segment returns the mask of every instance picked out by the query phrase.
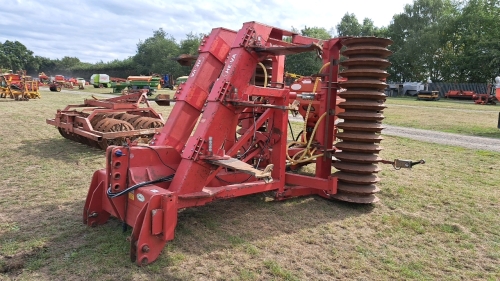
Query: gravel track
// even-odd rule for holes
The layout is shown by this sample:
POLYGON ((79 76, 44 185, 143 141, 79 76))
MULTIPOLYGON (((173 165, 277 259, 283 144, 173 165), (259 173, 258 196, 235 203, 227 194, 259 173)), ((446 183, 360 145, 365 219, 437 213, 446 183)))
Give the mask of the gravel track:
MULTIPOLYGON (((420 141, 440 144, 447 145, 458 146, 471 149, 492 151, 496 152, 500 152, 500 139, 472 136, 463 135, 427 130, 395 126, 384 124, 382 125, 386 128, 382 130, 382 135, 404 137, 420 141)), ((289 117, 291 121, 298 122, 303 122, 303 118, 298 116, 294 117, 290 115, 289 117)))
POLYGON ((386 135, 404 137, 425 142, 457 146, 459 146, 471 149, 494 151, 495 152, 500 152, 500 139, 482 137, 470 136, 449 133, 434 131, 410 128, 387 125, 384 124, 385 129, 382 131, 382 135, 386 135))

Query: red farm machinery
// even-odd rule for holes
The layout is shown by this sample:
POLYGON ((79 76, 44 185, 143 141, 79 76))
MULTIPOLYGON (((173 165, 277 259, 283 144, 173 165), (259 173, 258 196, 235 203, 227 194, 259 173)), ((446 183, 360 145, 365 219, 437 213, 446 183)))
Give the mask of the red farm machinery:
MULTIPOLYGON (((95 98, 91 99, 85 99, 83 104, 73 105, 68 105, 65 109, 57 111, 55 118, 45 120, 49 124, 55 126, 63 137, 78 142, 98 148, 105 149, 110 145, 121 145, 126 144, 126 139, 132 140, 139 143, 148 143, 155 134, 159 133, 164 124, 164 118, 151 107, 145 94, 137 93, 123 96, 100 100, 95 98)), ((161 105, 169 105, 169 99, 168 95, 159 95, 156 102, 161 105)))
POLYGON ((83 222, 91 227, 103 224, 112 216, 132 227, 130 251, 131 260, 139 265, 146 265, 156 260, 167 242, 173 239, 180 209, 204 205, 215 200, 230 198, 271 191, 277 201, 294 197, 316 195, 329 199, 368 204, 377 202, 379 163, 391 164, 397 168, 409 168, 424 161, 396 160, 383 160, 379 156, 385 95, 388 61, 390 40, 376 37, 340 38, 321 40, 305 37, 292 32, 254 22, 246 22, 238 32, 216 27, 200 44, 199 53, 187 81, 179 86, 174 96, 175 104, 163 128, 156 133, 147 146, 130 141, 121 146, 109 146, 106 151, 106 168, 94 172, 83 211, 83 222), (284 67, 286 55, 315 51, 322 59, 323 66, 318 73, 289 87, 284 84, 284 67), (288 141, 289 112, 297 107, 304 123, 304 130, 296 140, 288 141), (315 167, 314 175, 297 173, 296 168, 309 164, 315 167), (346 60, 339 62, 342 47, 346 60), (339 65, 347 69, 339 74, 339 65))

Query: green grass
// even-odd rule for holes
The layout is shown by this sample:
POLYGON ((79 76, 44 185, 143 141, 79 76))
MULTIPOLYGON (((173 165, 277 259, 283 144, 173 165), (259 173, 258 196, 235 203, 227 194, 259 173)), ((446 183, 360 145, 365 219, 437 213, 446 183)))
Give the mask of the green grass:
MULTIPOLYGON (((120 93, 113 93, 113 89, 111 88, 95 88, 91 85, 87 85, 81 90, 76 87, 73 89, 65 89, 63 90, 74 92, 72 93, 89 94, 98 94, 103 95, 118 96, 122 94, 120 93)), ((172 98, 175 91, 174 91, 167 89, 155 89, 155 91, 152 96, 148 97, 153 99, 156 95, 161 94, 170 94, 172 98)), ((42 94, 46 92, 42 91, 42 94)))
MULTIPOLYGON (((425 143, 403 138, 384 136, 382 158, 426 159, 427 163, 408 170, 395 171, 390 165, 382 166, 379 198, 382 202, 372 206, 356 205, 314 197, 297 198, 274 203, 264 194, 219 201, 205 206, 186 209, 180 212, 175 239, 169 243, 156 262, 146 267, 138 267, 129 261, 129 229, 123 233, 121 223, 114 219, 99 227, 90 228, 82 223, 82 211, 92 173, 105 166, 104 152, 62 138, 55 128, 46 124, 44 119, 53 117, 57 109, 69 104, 79 104, 92 93, 79 94, 42 92, 42 99, 25 102, 0 100, 0 158, 2 193, 0 200, 0 279, 39 280, 323 280, 343 279, 348 280, 500 280, 500 225, 497 218, 500 205, 499 153, 425 143)), ((442 110, 437 105, 454 108, 454 104, 388 99, 387 120, 396 120, 397 108, 415 104, 435 107, 438 115, 442 110)), ((448 110, 448 115, 463 127, 474 126, 472 118, 463 118, 463 111, 448 110)), ((472 109, 494 111, 496 107, 469 105, 472 109)), ((166 115, 172 108, 153 106, 166 115)))
POLYGON ((500 106, 492 105, 476 105, 473 101, 461 100, 442 99, 438 101, 418 101, 414 98, 388 98, 386 104, 388 107, 384 112, 385 117, 384 124, 406 127, 439 131, 467 135, 500 138, 500 131, 497 127, 500 106))

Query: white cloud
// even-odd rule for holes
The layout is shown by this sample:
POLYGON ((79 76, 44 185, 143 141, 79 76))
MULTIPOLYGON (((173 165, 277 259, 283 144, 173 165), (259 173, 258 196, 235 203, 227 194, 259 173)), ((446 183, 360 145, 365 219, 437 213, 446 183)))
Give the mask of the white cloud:
POLYGON ((116 59, 124 59, 135 54, 137 42, 152 36, 154 30, 161 28, 178 40, 184 39, 187 33, 209 33, 212 28, 221 27, 236 30, 240 29, 244 22, 255 21, 289 30, 293 27, 300 29, 304 27, 323 27, 329 30, 337 25, 346 12, 355 14, 360 22, 366 17, 372 19, 377 27, 388 26, 394 14, 402 13, 405 5, 414 2, 410 0, 389 0, 383 1, 361 0, 338 1, 332 0, 303 1, 295 0, 193 0, 187 1, 141 0, 117 0, 65 1, 47 0, 43 1, 29 0, 18 0, 2 6, 0 10, 0 42, 11 41, 19 41, 37 55, 54 59, 66 56, 77 57, 84 62, 110 61, 116 59))

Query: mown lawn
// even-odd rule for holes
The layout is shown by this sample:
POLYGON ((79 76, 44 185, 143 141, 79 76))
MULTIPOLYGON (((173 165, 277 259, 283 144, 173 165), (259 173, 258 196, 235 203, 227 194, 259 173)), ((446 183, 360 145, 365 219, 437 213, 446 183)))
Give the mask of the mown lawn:
MULTIPOLYGON (((356 205, 314 197, 304 197, 276 203, 264 194, 217 202, 204 206, 185 210, 180 213, 174 241, 169 244, 156 262, 146 267, 138 267, 129 261, 129 229, 123 233, 121 223, 113 219, 103 226, 90 228, 82 224, 82 212, 90 180, 94 171, 105 166, 104 152, 62 138, 55 128, 46 124, 44 119, 53 117, 57 109, 90 98, 90 94, 75 94, 42 92, 42 99, 23 102, 0 100, 0 155, 2 194, 0 201, 0 279, 35 280, 359 280, 500 280, 500 226, 498 219, 500 200, 499 153, 417 142, 409 139, 385 136, 381 156, 385 159, 425 159, 427 163, 408 170, 395 171, 390 165, 384 165, 380 177, 380 203, 373 205, 356 205)), ((400 117, 411 115, 414 103, 389 99, 385 115, 388 124, 401 125, 400 117), (396 108, 404 108, 406 115, 396 108)), ((449 118, 464 127, 478 126, 472 118, 464 118, 464 111, 448 110, 449 118)), ((416 123, 437 122, 432 112, 441 112, 440 103, 419 102, 436 109, 426 111, 426 119, 416 123)), ((475 105, 471 109, 494 111, 492 107, 475 105)), ((154 106, 167 116, 170 109, 154 106)), ((415 113, 423 109, 416 105, 415 113)))
POLYGON ((472 101, 462 100, 442 99, 438 101, 419 101, 414 98, 388 98, 385 104, 389 107, 384 111, 386 118, 384 121, 385 124, 422 129, 433 130, 468 135, 497 138, 500 138, 500 131, 497 127, 500 110, 500 105, 480 105, 476 104, 472 101))

